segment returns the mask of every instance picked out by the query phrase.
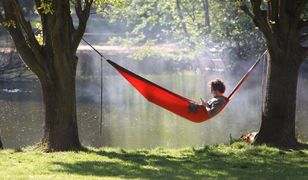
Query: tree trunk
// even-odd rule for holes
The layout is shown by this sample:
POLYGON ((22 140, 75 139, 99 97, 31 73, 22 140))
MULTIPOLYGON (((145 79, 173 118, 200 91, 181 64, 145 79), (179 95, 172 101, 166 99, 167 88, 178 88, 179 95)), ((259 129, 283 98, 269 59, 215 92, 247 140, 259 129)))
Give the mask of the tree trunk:
POLYGON ((190 36, 188 32, 186 24, 184 20, 184 18, 182 12, 181 6, 181 2, 180 0, 176 0, 176 4, 177 10, 178 15, 181 22, 182 27, 184 32, 185 38, 186 36, 189 40, 190 38, 190 36))
MULTIPOLYGON (((256 142, 258 144, 264 143, 273 145, 278 146, 282 146, 286 147, 295 146, 297 142, 295 135, 295 117, 297 86, 298 77, 299 69, 301 63, 297 62, 296 56, 287 58, 284 53, 277 56, 272 56, 268 63, 267 74, 268 72, 266 83, 266 93, 265 97, 264 108, 262 111, 262 121, 260 131, 257 137, 256 142)), ((295 52, 289 54, 296 54, 295 52)))
POLYGON ((205 26, 208 28, 208 33, 212 32, 211 31, 210 21, 209 10, 209 5, 208 0, 204 0, 202 1, 204 13, 205 26))
POLYGON ((45 114, 44 134, 42 139, 43 147, 45 147, 46 151, 62 151, 76 149, 80 149, 81 145, 79 141, 77 124, 76 111, 75 88, 75 79, 73 75, 69 78, 65 78, 57 79, 54 74, 50 76, 53 77, 52 80, 41 80, 42 91, 43 95, 45 114))
POLYGON ((246 3, 239 2, 240 8, 249 16, 264 35, 271 58, 268 63, 267 74, 266 93, 264 105, 262 112, 262 121, 260 130, 255 142, 259 144, 263 143, 270 144, 277 146, 291 147, 298 144, 295 134, 295 125, 296 103, 297 85, 299 68, 305 57, 303 45, 300 42, 300 31, 305 25, 305 20, 301 17, 306 10, 305 8, 308 2, 307 0, 286 1, 280 0, 270 1, 254 0, 250 2, 250 9, 246 3), (261 8, 265 6, 266 4, 266 8, 261 8))
POLYGON ((54 48, 54 55, 49 54, 46 58, 46 62, 53 62, 45 72, 49 75, 38 76, 40 80, 41 84, 44 103, 45 115, 44 133, 42 143, 46 151, 63 151, 75 149, 79 149, 81 146, 78 135, 76 108, 76 87, 75 89, 76 82, 75 78, 76 76, 77 58, 67 48, 58 49, 54 48))
POLYGON ((9 26, 5 27, 9 32, 15 44, 16 48, 23 60, 27 65, 39 78, 42 88, 45 111, 44 135, 42 141, 43 148, 47 151, 62 151, 76 149, 82 147, 79 141, 76 114, 75 83, 77 60, 76 53, 79 44, 85 31, 93 0, 88 0, 84 1, 80 0, 71 1, 65 0, 56 0, 48 1, 48 8, 51 12, 47 12, 43 5, 46 5, 45 1, 35 1, 36 9, 42 26, 43 40, 42 45, 37 41, 30 22, 24 17, 21 6, 18 0, 0 0, 0 7, 4 12, 5 17, 0 12, 0 22, 14 22, 14 26, 9 26), (71 9, 74 4, 75 12, 78 19, 78 23, 76 29, 71 14, 71 9))

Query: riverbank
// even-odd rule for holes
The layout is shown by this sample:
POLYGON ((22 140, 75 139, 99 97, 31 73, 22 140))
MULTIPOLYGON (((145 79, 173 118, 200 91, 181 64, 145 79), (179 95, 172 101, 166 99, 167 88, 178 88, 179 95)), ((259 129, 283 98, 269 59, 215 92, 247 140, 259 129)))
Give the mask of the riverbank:
POLYGON ((235 178, 246 179, 250 178, 273 179, 308 179, 308 149, 292 150, 281 150, 276 148, 264 146, 253 146, 243 143, 235 143, 231 145, 223 145, 207 146, 199 148, 170 149, 160 148, 152 149, 126 150, 114 148, 106 148, 96 149, 90 148, 86 151, 74 152, 45 153, 38 151, 24 150, 20 152, 12 150, 0 150, 0 179, 138 179, 192 179, 215 178, 235 178))

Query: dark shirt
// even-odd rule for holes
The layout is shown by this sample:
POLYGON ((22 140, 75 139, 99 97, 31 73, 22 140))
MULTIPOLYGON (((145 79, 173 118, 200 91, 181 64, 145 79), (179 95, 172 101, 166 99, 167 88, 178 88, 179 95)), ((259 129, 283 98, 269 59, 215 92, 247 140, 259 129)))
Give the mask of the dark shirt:
POLYGON ((222 96, 217 96, 206 102, 205 105, 206 109, 211 116, 213 116, 217 114, 221 109, 226 102, 226 97, 222 96))

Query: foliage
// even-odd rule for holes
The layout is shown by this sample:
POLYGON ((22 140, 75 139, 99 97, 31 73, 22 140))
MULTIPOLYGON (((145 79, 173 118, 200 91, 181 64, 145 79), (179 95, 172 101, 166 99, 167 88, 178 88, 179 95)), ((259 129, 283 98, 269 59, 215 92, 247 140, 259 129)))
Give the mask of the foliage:
POLYGON ((130 39, 133 43, 138 45, 146 43, 149 40, 155 40, 159 43, 178 43, 182 47, 189 48, 193 51, 203 51, 205 47, 210 47, 214 45, 218 45, 223 49, 228 49, 243 59, 252 54, 257 54, 264 49, 264 43, 261 35, 257 30, 249 18, 237 7, 235 2, 226 0, 216 1, 209 1, 209 11, 211 30, 206 26, 205 17, 205 11, 202 5, 202 0, 180 0, 180 8, 183 18, 180 18, 179 11, 175 1, 158 0, 158 1, 129 0, 126 5, 114 8, 107 18, 113 23, 117 22, 126 23, 126 37, 119 38, 126 42, 130 39), (187 30, 187 35, 183 29, 184 24, 187 30), (140 40, 136 42, 136 39, 140 40))
POLYGON ((47 14, 45 15, 50 14, 50 15, 54 14, 54 11, 52 6, 52 2, 50 1, 42 1, 41 6, 39 7, 37 7, 37 9, 42 11, 42 13, 47 14))
POLYGON ((43 153, 39 151, 33 151, 15 152, 12 150, 4 150, 0 151, 0 177, 7 179, 79 179, 173 179, 201 179, 208 178, 249 179, 253 177, 264 179, 306 179, 308 175, 308 153, 307 149, 297 150, 278 150, 280 149, 264 146, 253 146, 243 143, 235 143, 229 146, 223 145, 206 146, 199 148, 170 149, 158 148, 151 150, 146 149, 128 150, 109 148, 95 149, 91 148, 85 151, 73 152, 43 153))
POLYGON ((215 2, 211 1, 212 13, 211 15, 212 19, 212 32, 210 35, 211 39, 215 42, 221 42, 225 48, 229 48, 233 53, 241 57, 246 58, 248 56, 261 53, 265 48, 264 41, 261 34, 257 29, 248 16, 237 7, 233 1, 224 0, 215 2))
MULTIPOLYGON (((111 23, 124 23, 126 27, 121 28, 125 31, 126 36, 122 37, 115 37, 110 40, 111 43, 117 42, 123 45, 145 45, 150 41, 156 41, 157 44, 164 43, 177 43, 180 48, 189 48, 192 53, 198 53, 203 52, 206 47, 218 46, 235 56, 244 59, 252 55, 258 54, 265 49, 262 36, 257 30, 249 18, 235 5, 242 1, 230 1, 226 0, 214 1, 209 1, 209 13, 211 28, 210 32, 205 21, 205 11, 202 5, 203 0, 183 0, 179 1, 183 18, 179 17, 176 1, 156 0, 158 1, 146 0, 95 0, 93 6, 97 12, 103 14, 105 19, 111 23), (187 34, 184 33, 183 28, 184 23, 187 29, 187 34)), ((37 9, 41 9, 46 14, 53 14, 51 1, 46 1, 37 9)), ((38 41, 42 42, 42 34, 36 34, 38 41)), ((148 51, 147 56, 152 56, 154 53, 148 51)))
POLYGON ((37 40, 40 45, 43 45, 43 37, 42 26, 41 22, 35 21, 36 22, 32 22, 34 23, 34 27, 37 29, 37 33, 35 33, 35 36, 37 40))
POLYGON ((113 9, 112 14, 107 18, 110 18, 112 22, 118 21, 125 22, 129 28, 128 31, 130 31, 128 37, 137 37, 141 34, 145 34, 144 39, 140 40, 140 43, 146 39, 156 39, 160 42, 172 41, 172 40, 178 38, 173 35, 179 34, 177 27, 178 25, 176 14, 175 2, 171 1, 163 1, 161 0, 157 1, 129 0, 126 6, 118 8, 113 9))
POLYGON ((16 28, 16 23, 12 20, 9 20, 1 22, 1 25, 6 28, 10 28, 11 27, 16 28))
POLYGON ((107 8, 110 12, 113 7, 121 7, 126 5, 128 3, 124 0, 95 0, 93 3, 93 7, 96 8, 97 13, 98 12, 106 15, 106 10, 107 8))

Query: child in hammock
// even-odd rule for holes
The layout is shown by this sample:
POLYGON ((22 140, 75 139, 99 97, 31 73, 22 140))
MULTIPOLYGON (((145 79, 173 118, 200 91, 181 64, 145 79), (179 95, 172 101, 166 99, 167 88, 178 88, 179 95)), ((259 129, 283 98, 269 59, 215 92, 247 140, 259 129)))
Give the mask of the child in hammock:
POLYGON ((211 89, 211 93, 213 96, 213 98, 206 102, 202 102, 202 103, 206 108, 206 109, 211 116, 213 116, 215 115, 221 110, 222 106, 226 103, 227 99, 224 95, 225 89, 225 85, 223 81, 219 79, 216 79, 209 82, 209 85, 211 89))
MULTIPOLYGON (((213 96, 213 98, 206 102, 205 102, 201 99, 203 107, 204 105, 206 109, 211 116, 213 116, 217 114, 221 109, 224 104, 226 103, 227 99, 224 95, 225 90, 225 86, 223 81, 219 79, 216 79, 209 82, 210 89, 213 96)), ((199 105, 194 104, 190 104, 189 107, 190 111, 194 112, 197 110, 197 106, 199 105)))

